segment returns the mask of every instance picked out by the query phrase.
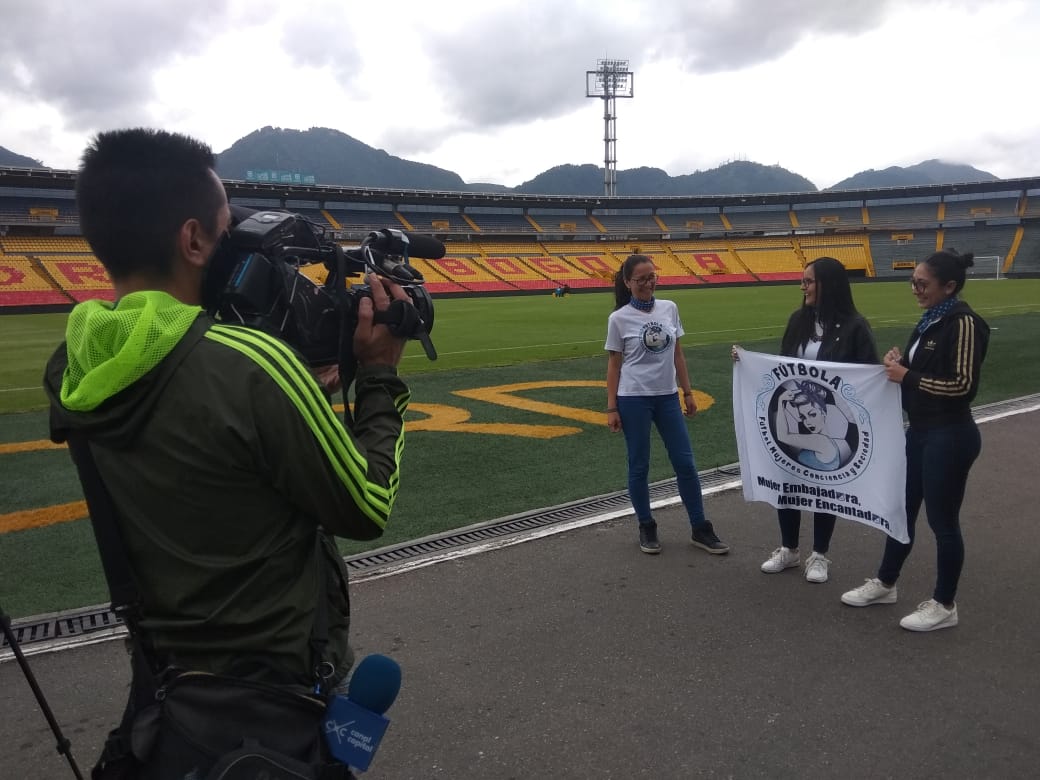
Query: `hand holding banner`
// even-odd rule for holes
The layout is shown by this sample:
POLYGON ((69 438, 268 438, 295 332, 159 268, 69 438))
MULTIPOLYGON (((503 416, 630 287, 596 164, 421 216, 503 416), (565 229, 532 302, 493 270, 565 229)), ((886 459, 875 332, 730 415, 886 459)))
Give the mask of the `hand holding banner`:
POLYGON ((777 507, 828 513, 855 520, 880 530, 907 544, 905 497, 905 447, 899 387, 887 379, 883 366, 821 362, 745 351, 739 347, 735 349, 733 381, 733 410, 745 501, 763 501, 777 507))

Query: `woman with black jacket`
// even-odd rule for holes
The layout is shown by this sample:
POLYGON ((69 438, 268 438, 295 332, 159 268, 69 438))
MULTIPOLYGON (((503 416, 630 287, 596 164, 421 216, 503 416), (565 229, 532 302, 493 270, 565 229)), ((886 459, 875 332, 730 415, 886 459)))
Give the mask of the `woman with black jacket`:
MULTIPOLYGON (((879 363, 871 326, 855 307, 846 270, 838 260, 824 256, 806 265, 802 279, 803 305, 791 315, 781 342, 781 355, 811 360, 848 363, 879 363)), ((782 543, 760 567, 764 573, 778 573, 800 564, 799 542, 801 511, 790 508, 777 509, 782 543)), ((813 552, 805 561, 805 577, 809 582, 822 583, 828 580, 830 560, 826 557, 835 526, 835 515, 816 511, 814 518, 813 552)))
POLYGON ((981 366, 988 348, 989 326, 958 296, 965 283, 966 269, 973 265, 973 253, 959 254, 951 248, 935 253, 916 266, 911 279, 913 294, 924 311, 907 344, 905 355, 895 346, 886 353, 884 363, 888 379, 901 385, 902 404, 909 422, 906 438, 907 473, 906 500, 909 544, 888 538, 877 576, 841 596, 844 603, 853 606, 894 603, 897 597, 896 582, 913 545, 915 521, 923 501, 937 543, 937 578, 932 598, 923 602, 899 624, 910 631, 929 631, 955 626, 959 622, 955 597, 964 559, 964 546, 958 518, 970 469, 981 450, 981 437, 969 407, 977 392, 981 366))

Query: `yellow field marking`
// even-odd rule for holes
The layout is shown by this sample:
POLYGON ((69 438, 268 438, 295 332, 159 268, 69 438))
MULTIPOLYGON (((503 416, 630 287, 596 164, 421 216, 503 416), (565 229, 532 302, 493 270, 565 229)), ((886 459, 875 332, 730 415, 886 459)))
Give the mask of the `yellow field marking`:
POLYGON ((570 426, 521 424, 483 423, 469 423, 470 412, 464 409, 447 405, 435 404, 409 404, 409 410, 427 414, 426 419, 406 422, 406 433, 417 431, 437 431, 459 433, 474 433, 548 439, 580 433, 582 429, 570 426))
POLYGON ((16 512, 0 515, 0 534, 40 527, 86 518, 88 514, 85 501, 78 501, 65 504, 16 512))
MULTIPOLYGON (((421 431, 429 431, 459 433, 472 433, 546 439, 581 433, 581 429, 572 426, 490 423, 468 423, 471 413, 467 410, 449 405, 439 404, 409 403, 408 411, 427 415, 426 418, 416 421, 409 420, 406 424, 406 433, 421 431)), ((338 413, 343 413, 343 404, 337 404, 332 407, 338 413)))
MULTIPOLYGON (((444 404, 411 403, 409 412, 425 415, 424 419, 407 421, 407 432, 426 431, 512 436, 541 439, 549 439, 581 433, 582 429, 574 426, 469 422, 471 415, 469 410, 444 404)), ((594 425, 605 425, 604 412, 523 398, 515 393, 548 388, 606 388, 603 380, 575 380, 530 382, 454 391, 457 396, 594 425)), ((0 516, 0 534, 40 527, 86 518, 88 514, 85 501, 8 513, 0 516)), ((55 444, 48 439, 0 444, 0 455, 66 448, 66 444, 55 444)), ((694 395, 700 412, 714 405, 714 397, 695 390, 694 395)), ((344 406, 338 403, 333 409, 341 414, 344 406)))
POLYGON ((48 440, 30 441, 6 443, 0 443, 0 455, 37 451, 59 449, 66 449, 66 444, 56 444, 48 440))
MULTIPOLYGON (((465 390, 451 391, 457 396, 490 402, 509 407, 592 424, 604 424, 605 412, 565 406, 558 404, 532 400, 517 396, 512 394, 522 391, 549 388, 574 387, 607 387, 604 380, 588 380, 586 381, 548 381, 519 383, 465 390)), ((699 411, 704 411, 714 404, 713 396, 694 390, 694 397, 699 411)))

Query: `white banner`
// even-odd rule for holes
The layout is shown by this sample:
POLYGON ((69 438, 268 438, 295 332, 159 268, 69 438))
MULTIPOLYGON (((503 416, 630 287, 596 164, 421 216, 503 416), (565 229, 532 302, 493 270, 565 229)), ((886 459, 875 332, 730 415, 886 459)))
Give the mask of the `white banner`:
POLYGON ((809 361, 739 350, 733 373, 733 412, 745 501, 763 501, 775 507, 827 513, 854 520, 882 531, 907 544, 905 501, 905 442, 899 386, 888 381, 882 366, 809 361))

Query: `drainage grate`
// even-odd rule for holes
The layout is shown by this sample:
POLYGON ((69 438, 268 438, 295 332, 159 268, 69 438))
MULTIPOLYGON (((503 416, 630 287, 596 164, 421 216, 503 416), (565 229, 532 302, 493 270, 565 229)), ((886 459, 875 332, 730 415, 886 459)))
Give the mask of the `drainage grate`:
MULTIPOLYGON (((369 573, 376 568, 447 550, 521 533, 556 524, 631 509, 627 491, 621 491, 547 508, 530 511, 462 529, 432 538, 410 542, 397 546, 378 550, 345 559, 349 571, 369 573)), ((739 467, 734 464, 699 474, 704 491, 739 479, 739 467)), ((677 497, 676 482, 673 478, 650 485, 651 502, 677 497)))
MULTIPOLYGON (((371 576, 380 569, 442 552, 530 531, 561 523, 627 510, 630 506, 627 491, 620 491, 547 508, 535 510, 468 527, 438 536, 414 541, 345 558, 348 570, 359 577, 371 576)), ((106 604, 55 614, 27 618, 11 625, 18 644, 26 649, 26 654, 62 649, 89 642, 118 637, 126 633, 122 621, 110 611, 106 604)), ((983 422, 1008 414, 1040 408, 1040 393, 973 408, 974 419, 983 422)), ((732 464, 701 473, 702 486, 706 492, 730 484, 739 479, 739 464, 732 464)), ((678 495, 674 478, 650 485, 651 502, 671 499, 678 495)), ((0 638, 0 663, 14 657, 5 637, 0 638)))

